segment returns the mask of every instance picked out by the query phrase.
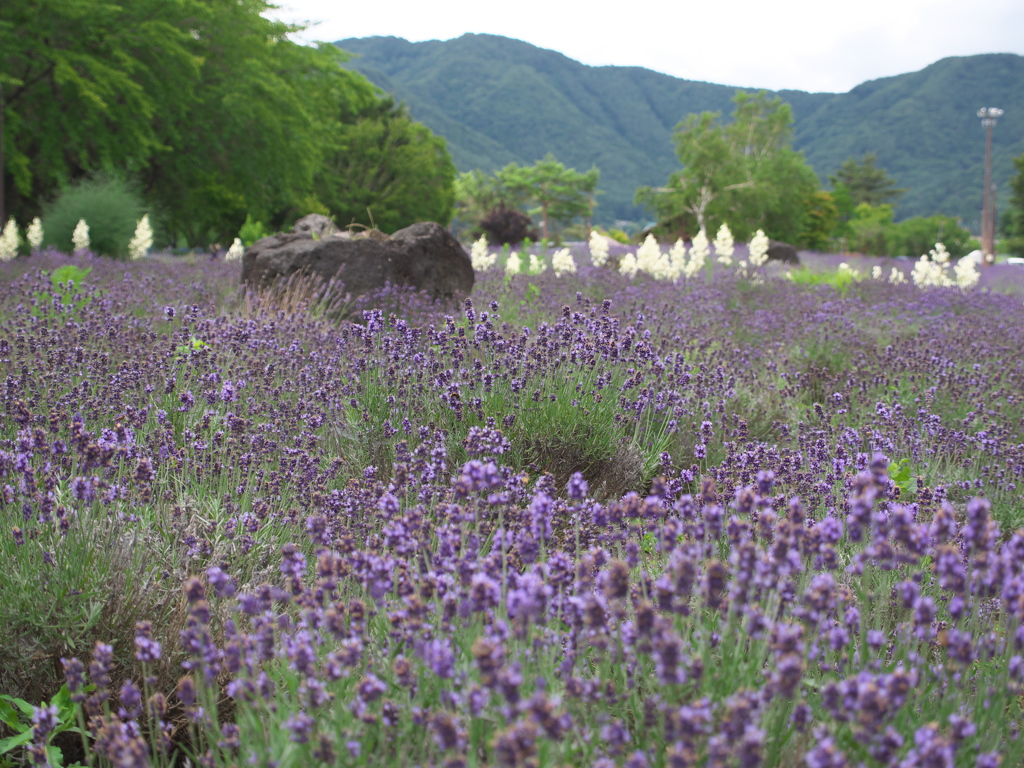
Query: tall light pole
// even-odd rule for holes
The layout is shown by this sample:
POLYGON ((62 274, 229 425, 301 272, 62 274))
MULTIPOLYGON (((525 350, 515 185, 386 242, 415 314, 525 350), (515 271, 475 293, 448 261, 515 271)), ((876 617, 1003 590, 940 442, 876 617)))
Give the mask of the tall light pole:
POLYGON ((982 247, 982 264, 992 264, 994 260, 994 243, 995 231, 994 200, 991 191, 991 164, 992 130, 998 118, 1003 114, 1003 110, 998 108, 980 108, 977 113, 986 131, 986 146, 984 180, 984 197, 981 227, 982 247))

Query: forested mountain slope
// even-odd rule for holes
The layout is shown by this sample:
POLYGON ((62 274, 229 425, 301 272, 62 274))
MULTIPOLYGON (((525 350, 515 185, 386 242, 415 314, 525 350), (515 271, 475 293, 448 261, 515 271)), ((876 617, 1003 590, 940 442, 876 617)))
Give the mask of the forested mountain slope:
MULTIPOLYGON (((336 45, 357 55, 349 65, 408 104, 413 115, 445 138, 459 170, 492 170, 510 162, 530 164, 550 152, 567 165, 584 170, 595 164, 602 170, 597 221, 641 218, 645 215, 631 203, 637 186, 663 184, 677 164, 671 139, 672 130, 686 114, 708 110, 730 114, 736 87, 685 80, 638 67, 586 66, 559 53, 500 36, 468 34, 453 40, 412 43, 392 36, 339 40, 336 45)), ((981 205, 984 135, 975 113, 980 106, 999 106, 1006 111, 995 130, 994 175, 1003 200, 1012 171, 1011 158, 1024 152, 1024 57, 1010 53, 946 58, 917 72, 869 81, 843 94, 779 91, 792 106, 795 119, 795 144, 823 179, 848 157, 876 151, 879 163, 909 190, 896 209, 898 218, 940 212, 961 217, 966 225, 975 229, 981 205)))

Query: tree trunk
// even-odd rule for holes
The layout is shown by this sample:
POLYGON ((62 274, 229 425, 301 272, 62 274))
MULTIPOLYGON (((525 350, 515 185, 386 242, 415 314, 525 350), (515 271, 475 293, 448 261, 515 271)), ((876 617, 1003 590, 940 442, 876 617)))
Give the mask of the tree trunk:
POLYGON ((543 202, 542 207, 542 217, 543 239, 546 241, 548 238, 548 204, 543 202))

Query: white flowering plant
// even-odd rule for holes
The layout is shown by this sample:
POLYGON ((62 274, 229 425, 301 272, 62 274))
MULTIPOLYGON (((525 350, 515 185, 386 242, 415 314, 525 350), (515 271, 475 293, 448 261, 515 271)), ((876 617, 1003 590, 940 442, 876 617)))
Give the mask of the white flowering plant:
POLYGON ((19 237, 17 225, 14 219, 10 217, 4 227, 0 239, 0 261, 10 261, 16 257, 19 243, 19 237))
POLYGON ((734 251, 734 238, 727 224, 723 223, 720 227, 714 240, 713 244, 717 261, 724 266, 730 266, 732 263, 732 258, 734 251))
POLYGON ((555 276, 559 278, 567 274, 574 274, 577 270, 577 266, 569 248, 561 248, 552 255, 552 266, 555 276))
POLYGON ((758 268, 764 265, 768 260, 769 238, 762 230, 758 229, 750 241, 749 246, 749 261, 751 266, 758 268))
POLYGON ((597 267, 602 267, 607 261, 609 257, 609 250, 606 238, 594 230, 590 234, 588 245, 593 265, 597 267))
POLYGON ((656 279, 661 280, 673 279, 673 272, 669 255, 663 252, 659 244, 652 234, 648 234, 643 243, 636 252, 637 270, 648 273, 656 279))
POLYGON ((620 261, 619 270, 620 273, 628 278, 632 278, 638 273, 638 262, 636 256, 631 252, 627 252, 620 261))
POLYGON ((82 251, 88 249, 90 244, 89 227, 84 219, 79 219, 72 236, 72 240, 75 251, 82 251))
POLYGON ((471 260, 472 266, 475 272, 485 272, 491 268, 495 263, 497 259, 497 253, 492 253, 487 240, 486 235, 482 235, 473 245, 471 249, 471 260))
POLYGON ((44 232, 41 221, 39 217, 35 217, 32 221, 27 231, 26 238, 32 251, 38 251, 41 247, 44 237, 44 232))
POLYGON ((244 246, 241 239, 237 237, 235 237, 232 244, 226 253, 225 258, 226 261, 232 261, 241 260, 244 253, 244 246))
POLYGON ((687 257, 688 250, 682 238, 679 238, 673 245, 669 252, 668 257, 670 266, 671 278, 674 282, 683 276, 689 277, 687 257))
POLYGON ((153 244, 153 230, 149 222, 148 215, 146 213, 138 223, 133 237, 128 246, 129 253, 131 260, 136 260, 145 256, 153 244))
POLYGON ((510 277, 519 274, 522 269, 522 259, 517 251, 513 251, 508 258, 505 265, 505 274, 510 277))

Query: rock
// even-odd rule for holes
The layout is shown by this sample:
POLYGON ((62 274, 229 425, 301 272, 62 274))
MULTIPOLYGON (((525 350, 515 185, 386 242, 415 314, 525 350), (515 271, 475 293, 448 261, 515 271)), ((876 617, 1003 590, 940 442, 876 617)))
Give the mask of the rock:
POLYGON ((800 261, 795 247, 789 244, 780 241, 770 240, 767 254, 769 259, 783 262, 789 264, 799 265, 800 261))
POLYGON ((298 234, 303 234, 315 238, 323 238, 335 235, 338 231, 336 226, 330 218, 321 214, 310 214, 297 221, 293 227, 292 232, 298 234))
POLYGON ((294 275, 309 275, 325 282, 335 278, 342 283, 345 291, 355 297, 383 287, 388 283, 427 291, 433 298, 453 298, 467 296, 474 286, 474 274, 469 256, 451 234, 437 223, 424 221, 379 239, 371 234, 346 238, 329 236, 319 239, 303 232, 283 233, 260 239, 247 249, 243 257, 242 283, 254 287, 264 287, 294 275))

